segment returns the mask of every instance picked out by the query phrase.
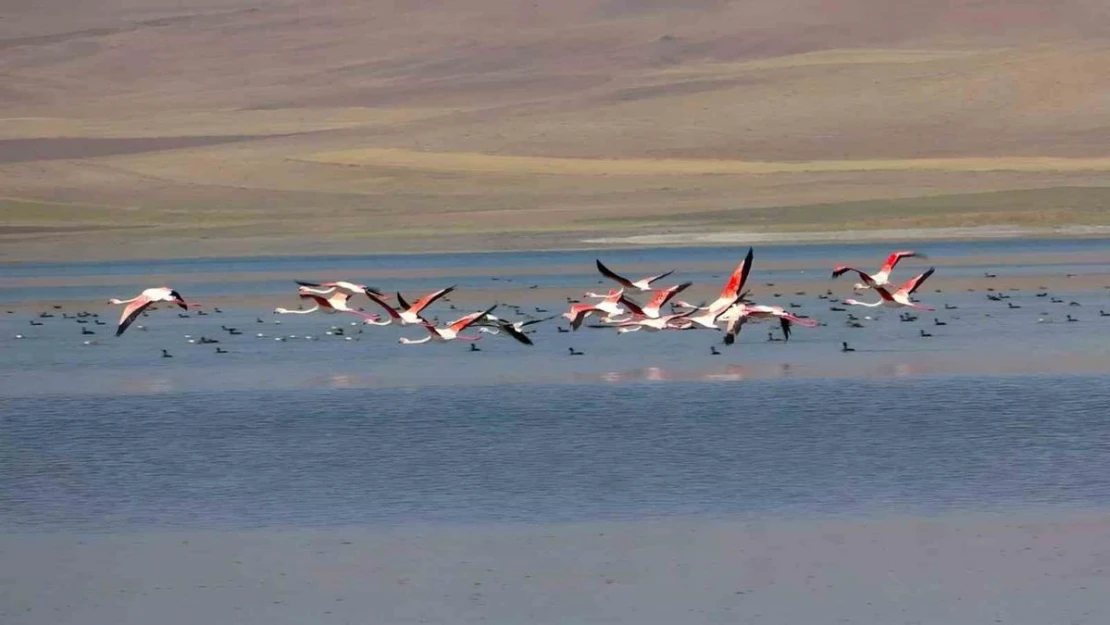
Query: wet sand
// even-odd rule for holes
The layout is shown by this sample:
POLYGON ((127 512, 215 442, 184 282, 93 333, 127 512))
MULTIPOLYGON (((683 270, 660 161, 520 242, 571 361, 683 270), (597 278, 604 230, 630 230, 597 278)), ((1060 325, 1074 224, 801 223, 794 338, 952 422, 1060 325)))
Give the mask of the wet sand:
POLYGON ((811 624, 854 623, 1005 623, 1009 625, 1094 624, 1110 621, 1110 520, 1106 512, 1051 512, 848 519, 672 520, 531 525, 439 526, 106 534, 102 535, 0 534, 0 620, 9 625, 256 623, 270 625, 317 623, 632 623, 639 624, 710 623, 811 624))

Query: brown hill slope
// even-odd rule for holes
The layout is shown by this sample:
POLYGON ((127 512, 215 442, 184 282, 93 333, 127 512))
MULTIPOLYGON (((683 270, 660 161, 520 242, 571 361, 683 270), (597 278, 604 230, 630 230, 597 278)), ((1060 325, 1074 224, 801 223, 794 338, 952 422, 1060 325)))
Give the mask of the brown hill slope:
MULTIPOLYGON (((968 0, 954 2, 858 0, 718 1, 584 0, 529 4, 508 0, 383 2, 200 0, 40 0, 11 3, 0 24, 0 196, 7 197, 2 252, 7 259, 60 253, 97 255, 88 244, 143 242, 147 251, 168 240, 206 235, 201 252, 277 251, 307 230, 343 250, 366 251, 368 246, 568 244, 586 236, 682 229, 686 212, 721 219, 698 227, 844 229, 849 216, 832 207, 854 200, 1104 184, 1110 164, 1110 9, 1096 1, 968 0), (746 209, 817 203, 781 224, 746 209), (101 227, 86 236, 44 228, 59 224, 101 227), (532 238, 488 237, 498 232, 529 234, 532 238)), ((942 217, 906 212, 905 223, 977 225, 1024 221, 1045 225, 1043 216, 953 202, 942 217)), ((1075 209, 1065 188, 1053 220, 1100 224, 1109 219, 1096 201, 1075 209)), ((896 228, 897 210, 882 223, 896 228)))

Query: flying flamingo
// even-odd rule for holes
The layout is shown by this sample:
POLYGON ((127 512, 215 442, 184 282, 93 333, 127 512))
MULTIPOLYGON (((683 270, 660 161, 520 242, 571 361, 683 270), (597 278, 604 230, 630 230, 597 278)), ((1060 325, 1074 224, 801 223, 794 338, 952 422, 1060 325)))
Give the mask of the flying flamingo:
POLYGON ((577 330, 586 316, 595 312, 605 312, 606 316, 603 321, 610 322, 615 321, 615 318, 627 312, 620 304, 628 301, 623 299, 623 289, 613 289, 602 302, 573 304, 567 312, 561 315, 569 320, 572 329, 577 330))
POLYGON ((524 320, 512 322, 502 319, 491 314, 487 314, 484 318, 473 325, 478 326, 482 326, 482 330, 492 334, 496 335, 503 331, 519 342, 530 345, 533 344, 530 338, 524 333, 523 328, 529 325, 537 324, 552 319, 555 315, 545 318, 524 320))
MULTIPOLYGON (((886 286, 890 285, 889 277, 891 272, 899 262, 904 258, 914 257, 921 258, 927 258, 924 254, 920 254, 913 251, 897 251, 890 254, 883 265, 878 272, 870 275, 872 282, 879 286, 886 286)), ((836 278, 848 271, 859 271, 845 266, 837 266, 832 273, 832 278, 836 278)), ((865 290, 872 287, 865 279, 864 282, 855 284, 852 288, 857 291, 865 290)))
POLYGON ((687 318, 697 312, 695 309, 682 312, 653 318, 637 316, 627 320, 618 322, 613 325, 622 333, 644 330, 653 332, 667 330, 681 330, 690 329, 692 325, 687 318))
POLYGON ((745 259, 738 265, 721 291, 718 298, 712 302, 708 306, 696 308, 705 312, 696 316, 687 317, 690 321, 697 325, 710 329, 716 329, 717 317, 743 297, 741 293, 750 272, 754 255, 753 248, 749 248, 745 259))
POLYGON ((279 307, 274 310, 274 314, 308 314, 321 309, 342 312, 350 313, 369 321, 375 321, 379 319, 378 315, 367 314, 349 307, 348 302, 351 295, 345 291, 336 290, 328 297, 314 293, 309 287, 300 286, 298 290, 300 299, 313 299, 315 306, 305 310, 290 310, 279 307))
POLYGON ((156 302, 172 302, 187 311, 189 306, 178 292, 168 287, 157 287, 143 290, 138 296, 127 300, 122 300, 115 298, 109 299, 108 303, 115 305, 127 304, 122 313, 115 336, 121 336, 140 314, 152 304, 156 302))
POLYGON ((628 279, 615 273, 606 267, 600 260, 596 260, 596 266, 600 273, 606 277, 615 281, 620 284, 625 288, 634 289, 641 291, 650 291, 652 283, 672 274, 674 270, 669 271, 658 275, 645 277, 634 281, 628 279))
POLYGON ((453 285, 425 295, 410 305, 398 291, 396 295, 400 308, 395 308, 386 302, 378 295, 367 291, 366 295, 385 310, 391 319, 372 325, 388 325, 392 320, 396 320, 402 325, 424 325, 429 323, 419 315, 425 308, 454 290, 457 285, 453 285))
POLYGON ((344 291, 351 295, 355 295, 370 292, 384 299, 388 299, 389 295, 383 294, 379 289, 346 281, 336 281, 316 283, 297 280, 295 281, 300 287, 305 287, 305 291, 321 295, 325 295, 330 293, 337 289, 344 291))
POLYGON ((819 326, 819 322, 809 318, 799 317, 779 306, 757 305, 742 303, 738 303, 721 314, 717 321, 727 321, 724 340, 725 345, 733 344, 743 325, 750 322, 757 322, 777 319, 783 332, 784 340, 789 341, 792 323, 811 328, 819 326))
MULTIPOLYGON (((869 285, 878 292, 881 298, 878 302, 872 303, 861 302, 853 299, 845 299, 844 304, 872 307, 884 306, 891 308, 899 308, 904 307, 934 312, 935 308, 912 301, 910 297, 934 272, 936 268, 932 267, 925 272, 909 280, 892 294, 887 288, 873 283, 869 285)), ((869 275, 854 269, 866 283, 869 279, 869 275)))
POLYGON ((397 339, 399 343, 408 345, 425 343, 433 340, 437 342, 445 342, 453 340, 474 341, 480 340, 482 336, 463 336, 459 334, 493 311, 497 306, 496 304, 485 311, 475 312, 451 322, 444 327, 440 328, 427 321, 423 321, 422 326, 429 332, 429 336, 422 339, 414 340, 403 337, 397 339))

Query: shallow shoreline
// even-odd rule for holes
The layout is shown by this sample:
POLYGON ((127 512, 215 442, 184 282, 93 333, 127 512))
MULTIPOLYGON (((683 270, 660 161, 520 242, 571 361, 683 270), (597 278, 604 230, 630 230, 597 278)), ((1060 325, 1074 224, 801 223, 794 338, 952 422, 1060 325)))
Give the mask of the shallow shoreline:
POLYGON ((146 623, 362 623, 369 613, 379 623, 535 623, 600 622, 641 624, 731 622, 789 623, 1004 622, 1014 625, 1039 625, 1050 622, 1102 622, 1108 619, 1110 518, 1105 511, 1059 511, 959 513, 924 516, 876 514, 860 518, 671 519, 531 525, 411 526, 407 527, 212 531, 162 531, 97 534, 0 533, 0 577, 6 577, 9 600, 0 605, 0 618, 12 625, 41 625, 65 622, 146 623))

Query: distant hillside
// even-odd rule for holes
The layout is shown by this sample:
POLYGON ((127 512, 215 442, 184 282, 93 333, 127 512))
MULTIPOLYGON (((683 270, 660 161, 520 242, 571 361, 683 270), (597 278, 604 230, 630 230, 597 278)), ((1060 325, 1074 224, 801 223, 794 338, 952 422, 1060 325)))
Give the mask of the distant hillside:
MULTIPOLYGON (((1110 138, 1110 7, 1099 1, 768 0, 664 2, 660 0, 566 0, 559 2, 415 0, 404 2, 313 0, 22 0, 6 3, 0 33, 0 196, 8 197, 4 258, 37 253, 68 241, 106 244, 200 236, 270 251, 305 233, 341 242, 357 235, 381 245, 465 237, 468 245, 501 245, 482 234, 513 233, 577 240, 604 224, 639 233, 683 222, 683 214, 730 214, 722 223, 742 227, 748 209, 1019 189, 1094 187, 1106 185, 1110 138)), ((1006 212, 956 206, 953 219, 964 224, 999 224, 1006 212)), ((1081 213, 1058 211, 1061 221, 1099 222, 1100 210, 1089 207, 1081 213)), ((814 207, 810 227, 835 227, 837 222, 814 207)), ((775 229, 762 215, 753 227, 775 229)))

